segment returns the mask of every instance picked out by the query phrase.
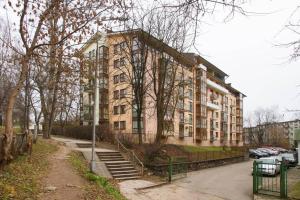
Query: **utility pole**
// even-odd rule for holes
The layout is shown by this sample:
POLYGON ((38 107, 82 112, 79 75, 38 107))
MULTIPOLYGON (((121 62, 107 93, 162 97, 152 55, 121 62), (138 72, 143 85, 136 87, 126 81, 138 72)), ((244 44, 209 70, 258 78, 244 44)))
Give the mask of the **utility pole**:
MULTIPOLYGON (((94 63, 95 63, 95 69, 94 88, 94 105, 93 110, 94 108, 93 119, 93 125, 92 144, 92 153, 91 158, 90 169, 93 173, 94 172, 96 167, 95 156, 95 142, 96 130, 96 126, 99 125, 99 76, 98 57, 98 39, 96 35, 96 54, 95 59, 96 59, 94 63)), ((98 30, 97 33, 98 35, 98 30)))

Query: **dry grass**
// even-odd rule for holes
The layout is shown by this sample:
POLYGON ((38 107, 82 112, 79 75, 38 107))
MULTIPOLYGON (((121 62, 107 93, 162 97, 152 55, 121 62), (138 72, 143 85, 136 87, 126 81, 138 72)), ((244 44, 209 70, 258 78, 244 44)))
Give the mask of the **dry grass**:
POLYGON ((86 199, 116 200, 126 200, 126 198, 121 194, 117 185, 115 182, 106 179, 106 178, 98 176, 94 174, 89 171, 88 164, 84 158, 83 157, 81 153, 77 152, 71 152, 69 160, 72 165, 76 169, 78 173, 90 181, 91 185, 87 188, 87 192, 88 196, 87 195, 86 199))
POLYGON ((49 164, 46 158, 48 155, 53 153, 57 150, 57 146, 49 143, 42 139, 39 139, 37 143, 33 147, 33 149, 31 161, 30 162, 27 155, 19 156, 8 165, 3 168, 0 172, 0 199, 3 200, 13 199, 17 200, 32 199, 36 199, 38 194, 41 190, 38 183, 39 179, 43 176, 47 169, 49 164))

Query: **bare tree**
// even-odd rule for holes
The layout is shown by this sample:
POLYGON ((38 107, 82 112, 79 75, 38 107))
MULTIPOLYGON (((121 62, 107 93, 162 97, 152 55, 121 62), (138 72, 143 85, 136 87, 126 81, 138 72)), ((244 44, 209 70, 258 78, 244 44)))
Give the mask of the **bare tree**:
POLYGON ((278 126, 274 126, 284 117, 278 111, 278 107, 272 106, 274 107, 266 108, 259 108, 254 111, 252 115, 250 115, 246 121, 248 128, 246 128, 246 129, 250 144, 253 144, 257 146, 262 146, 260 145, 272 143, 271 141, 274 140, 279 137, 277 133, 279 133, 283 134, 284 133, 280 131, 281 129, 282 128, 278 126))
MULTIPOLYGON (((55 65, 60 58, 59 57, 62 53, 62 47, 68 42, 80 41, 83 36, 88 34, 92 34, 91 22, 96 20, 100 22, 99 16, 105 11, 112 6, 112 2, 105 2, 93 0, 85 1, 63 1, 59 0, 43 1, 27 1, 7 2, 6 9, 10 9, 14 11, 19 18, 18 29, 20 40, 23 47, 22 52, 12 47, 15 46, 11 43, 7 44, 14 49, 20 56, 20 74, 16 84, 10 91, 6 108, 5 121, 5 131, 3 144, 4 162, 12 159, 11 150, 11 146, 13 134, 13 129, 12 112, 15 104, 16 98, 23 87, 24 82, 29 69, 31 59, 35 56, 38 55, 36 51, 43 47, 50 47, 50 64, 55 65)), ((55 73, 54 77, 57 81, 59 77, 59 73, 52 72, 55 73)), ((58 87, 55 85, 54 90, 58 87)), ((53 100, 55 103, 55 95, 53 100)))

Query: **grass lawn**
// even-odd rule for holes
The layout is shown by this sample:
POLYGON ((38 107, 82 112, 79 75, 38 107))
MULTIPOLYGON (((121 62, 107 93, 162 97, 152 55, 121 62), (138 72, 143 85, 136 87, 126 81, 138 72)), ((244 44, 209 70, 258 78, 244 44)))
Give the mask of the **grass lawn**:
MULTIPOLYGON (((13 128, 15 134, 20 134, 21 132, 21 128, 19 126, 16 126, 14 127, 13 128)), ((5 127, 4 126, 0 126, 0 134, 3 134, 5 129, 5 127)))
POLYGON ((299 182, 295 184, 292 189, 289 195, 289 197, 296 199, 300 199, 300 182, 299 182))
POLYGON ((191 153, 204 152, 210 151, 211 152, 222 151, 227 150, 225 151, 230 151, 230 148, 228 147, 222 147, 206 146, 208 147, 202 146, 198 146, 200 147, 196 146, 184 145, 183 147, 184 151, 191 153))
POLYGON ((49 164, 46 158, 49 154, 53 153, 57 150, 57 146, 48 143, 42 139, 39 139, 37 143, 33 145, 33 149, 31 161, 28 160, 28 156, 26 155, 19 156, 8 165, 3 168, 0 172, 0 199, 3 200, 14 199, 18 200, 31 199, 37 199, 37 195, 41 190, 38 183, 39 178, 42 176, 48 167, 49 164))
POLYGON ((83 158, 82 154, 78 152, 72 152, 70 155, 69 160, 70 162, 78 172, 78 173, 84 177, 92 183, 91 188, 88 188, 88 190, 93 190, 88 193, 93 193, 94 199, 100 200, 104 199, 119 200, 126 200, 126 199, 120 192, 118 188, 117 184, 103 177, 98 176, 90 172, 87 161, 83 158))

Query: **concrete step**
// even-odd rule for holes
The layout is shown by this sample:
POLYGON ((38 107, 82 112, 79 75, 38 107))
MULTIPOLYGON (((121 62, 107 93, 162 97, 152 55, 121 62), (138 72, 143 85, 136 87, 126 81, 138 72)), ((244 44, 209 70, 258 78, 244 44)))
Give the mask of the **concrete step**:
POLYGON ((120 154, 120 152, 116 151, 108 152, 110 151, 106 152, 95 152, 99 155, 107 155, 120 154))
POLYGON ((118 177, 114 179, 119 180, 121 181, 124 180, 131 180, 138 179, 141 177, 139 176, 133 176, 131 177, 118 177))
POLYGON ((122 171, 131 170, 135 170, 134 166, 132 165, 130 166, 115 166, 109 167, 109 170, 112 171, 122 171))
POLYGON ((102 154, 97 153, 97 155, 102 157, 103 156, 122 156, 122 154, 118 153, 102 154))
POLYGON ((136 172, 137 173, 125 173, 113 174, 111 175, 115 178, 120 178, 129 177, 138 176, 140 175, 136 172))
POLYGON ((80 148, 92 148, 92 143, 76 143, 76 145, 80 148))
POLYGON ((121 164, 131 164, 131 162, 126 160, 122 161, 108 161, 104 163, 107 165, 115 165, 118 164, 116 165, 121 164))
POLYGON ((123 158, 100 158, 101 161, 125 161, 125 159, 123 158))
POLYGON ((120 163, 118 164, 106 164, 106 166, 111 167, 130 167, 134 165, 131 163, 120 163))
POLYGON ((120 170, 122 171, 110 171, 113 176, 119 174, 128 174, 137 173, 139 172, 135 169, 131 170, 128 170, 124 171, 120 170))
POLYGON ((117 152, 97 152, 97 156, 98 156, 100 160, 104 162, 107 168, 110 172, 113 178, 119 180, 124 180, 137 179, 141 176, 139 176, 139 172, 137 171, 132 163, 124 158, 121 153, 116 151, 117 152))
POLYGON ((123 158, 123 156, 119 155, 115 155, 111 156, 97 156, 100 158, 121 158, 119 157, 123 158))

